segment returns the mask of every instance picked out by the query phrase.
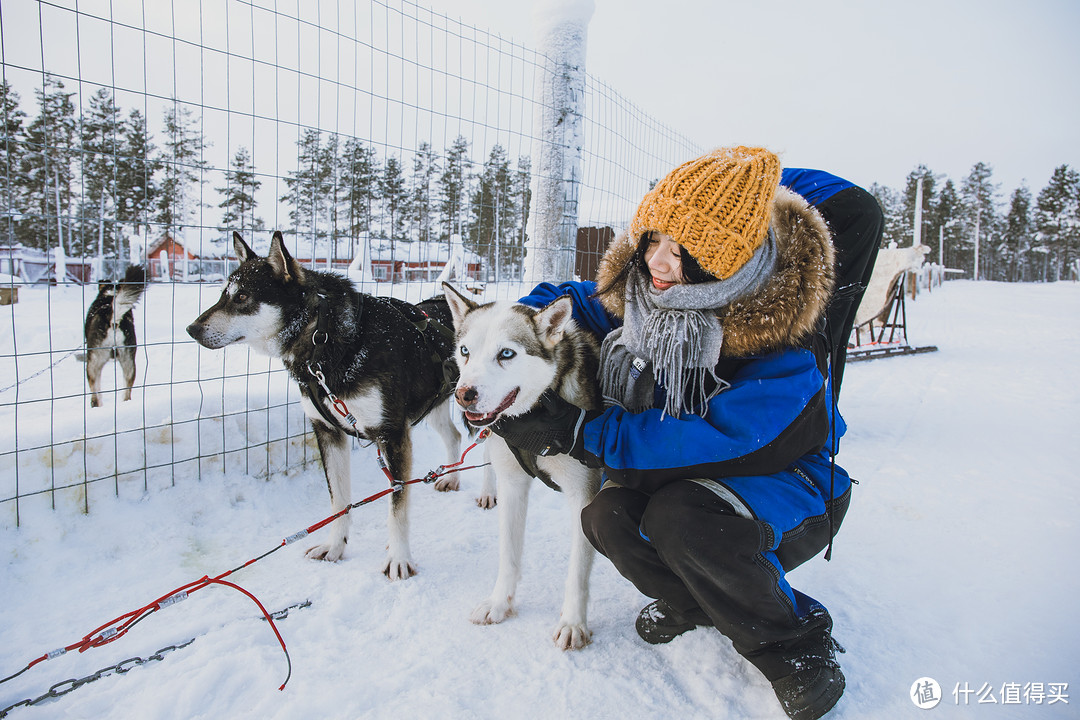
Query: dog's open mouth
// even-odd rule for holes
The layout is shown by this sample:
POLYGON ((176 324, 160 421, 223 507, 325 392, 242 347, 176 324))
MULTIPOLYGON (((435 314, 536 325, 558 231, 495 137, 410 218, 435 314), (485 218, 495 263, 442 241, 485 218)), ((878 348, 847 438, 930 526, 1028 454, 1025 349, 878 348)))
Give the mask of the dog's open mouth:
POLYGON ((464 413, 467 420, 471 425, 478 427, 482 427, 490 424, 496 421, 499 415, 515 401, 518 394, 519 388, 516 388, 509 393, 494 411, 484 414, 471 412, 467 410, 464 413))

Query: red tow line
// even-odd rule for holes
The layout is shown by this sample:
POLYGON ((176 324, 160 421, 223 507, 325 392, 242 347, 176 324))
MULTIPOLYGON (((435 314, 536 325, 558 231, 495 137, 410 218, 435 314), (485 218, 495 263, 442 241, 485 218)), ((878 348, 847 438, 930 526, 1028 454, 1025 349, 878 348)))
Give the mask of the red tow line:
MULTIPOLYGON (((405 486, 421 482, 430 483, 447 474, 483 467, 486 463, 464 467, 465 456, 490 435, 490 429, 484 429, 478 435, 476 441, 464 450, 458 462, 441 466, 423 477, 405 481, 398 481, 391 475, 379 449, 377 456, 380 467, 390 482, 390 487, 352 504, 314 524, 283 539, 279 545, 233 569, 211 578, 207 576, 181 586, 143 606, 120 616, 96 628, 74 643, 46 653, 30 662, 21 670, 0 680, 1 684, 17 677, 36 665, 74 650, 81 652, 114 642, 124 635, 135 625, 153 613, 187 599, 192 593, 214 584, 231 588, 244 594, 256 604, 271 627, 286 657, 288 668, 287 677, 278 690, 283 690, 291 677, 291 660, 285 643, 271 615, 252 593, 225 578, 267 557, 282 548, 305 537, 356 508, 398 491, 405 486)), ((342 401, 343 415, 349 412, 342 401)))

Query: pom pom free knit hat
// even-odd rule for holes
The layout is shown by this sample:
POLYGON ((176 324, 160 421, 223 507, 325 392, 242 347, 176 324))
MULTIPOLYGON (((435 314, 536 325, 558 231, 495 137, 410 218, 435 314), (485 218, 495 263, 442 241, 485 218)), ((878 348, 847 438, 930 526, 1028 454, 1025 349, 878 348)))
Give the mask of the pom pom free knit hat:
POLYGON ((739 147, 718 149, 680 166, 671 172, 646 194, 639 206, 630 226, 630 238, 639 238, 646 232, 655 231, 669 236, 692 256, 704 270, 721 280, 728 279, 753 256, 767 235, 773 202, 780 178, 781 165, 777 156, 765 148, 739 147))

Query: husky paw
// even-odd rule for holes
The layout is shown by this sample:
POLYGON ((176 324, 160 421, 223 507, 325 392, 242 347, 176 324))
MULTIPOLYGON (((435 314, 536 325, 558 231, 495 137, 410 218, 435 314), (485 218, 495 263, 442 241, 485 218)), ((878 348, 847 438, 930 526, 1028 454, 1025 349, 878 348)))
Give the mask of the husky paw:
POLYGON ((514 614, 513 608, 509 598, 504 602, 495 603, 489 597, 479 604, 472 612, 470 616, 470 621, 476 624, 493 624, 500 623, 508 617, 514 614))
POLYGON ((553 634, 553 640, 558 647, 563 650, 575 650, 583 648, 591 642, 592 632, 583 624, 572 624, 560 622, 553 634))
POLYGON ((417 572, 410 558, 400 559, 388 558, 383 569, 383 573, 391 580, 402 580, 407 579, 417 573, 417 572))
POLYGON ((495 494, 482 493, 481 495, 476 498, 476 504, 483 509, 491 509, 495 507, 497 503, 497 500, 495 494))
POLYGON ((312 547, 306 551, 305 556, 314 560, 324 560, 330 562, 336 562, 342 558, 345 547, 344 543, 327 543, 312 547))
POLYGON ((453 491, 458 491, 460 488, 460 482, 458 476, 444 476, 436 481, 434 485, 435 490, 442 492, 453 491))

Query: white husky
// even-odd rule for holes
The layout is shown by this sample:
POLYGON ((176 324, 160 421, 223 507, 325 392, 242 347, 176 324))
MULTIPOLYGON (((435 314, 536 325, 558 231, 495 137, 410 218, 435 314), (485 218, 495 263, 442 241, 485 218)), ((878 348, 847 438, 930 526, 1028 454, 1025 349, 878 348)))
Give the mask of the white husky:
MULTIPOLYGON (((472 426, 487 426, 501 418, 519 415, 534 407, 543 393, 551 388, 567 401, 586 409, 600 408, 601 401, 597 383, 598 351, 595 338, 573 322, 571 298, 562 297, 540 311, 508 300, 479 305, 444 283, 456 331, 456 357, 460 372, 455 396, 472 426)), ((496 477, 500 544, 498 577, 490 596, 477 606, 470 619, 479 624, 499 623, 513 613, 514 594, 520 577, 528 494, 533 476, 565 492, 572 517, 570 564, 560 619, 554 631, 554 641, 561 649, 582 648, 592 637, 587 625, 588 582, 595 552, 581 530, 580 513, 599 488, 599 471, 589 469, 568 455, 526 457, 510 448, 501 438, 493 434, 487 444, 496 477)))

